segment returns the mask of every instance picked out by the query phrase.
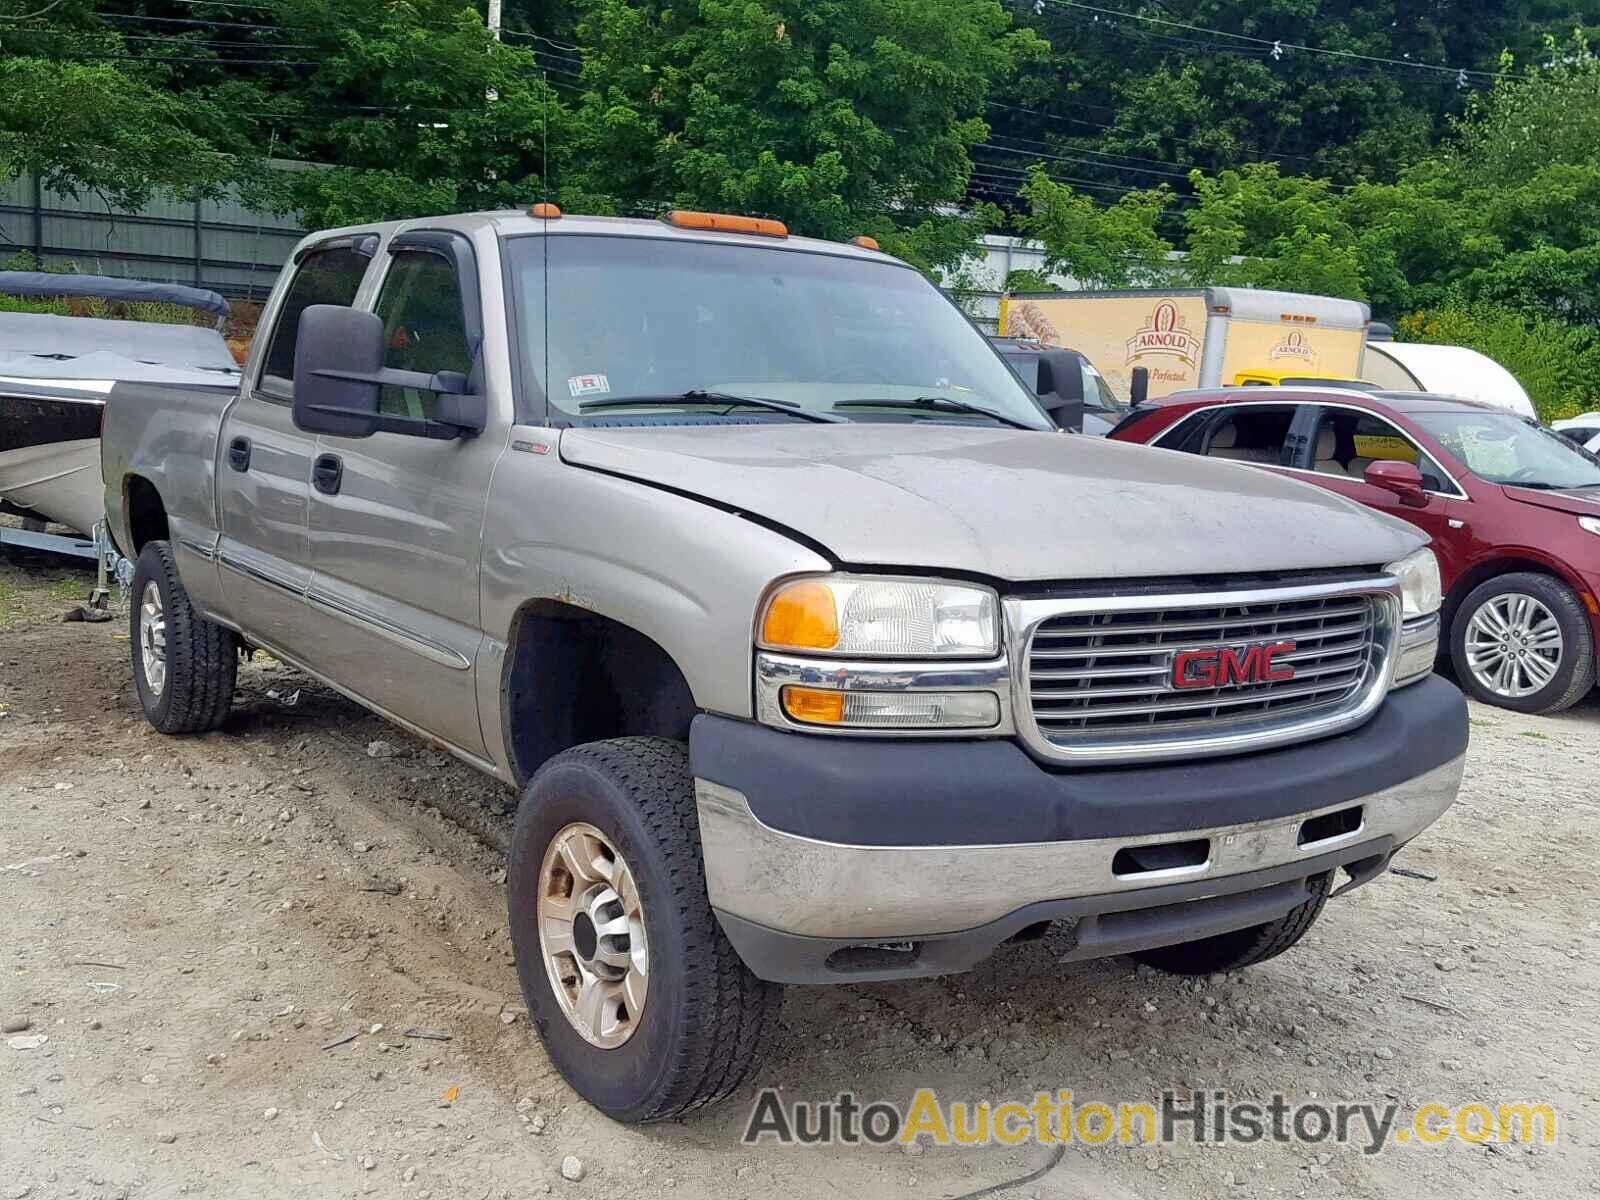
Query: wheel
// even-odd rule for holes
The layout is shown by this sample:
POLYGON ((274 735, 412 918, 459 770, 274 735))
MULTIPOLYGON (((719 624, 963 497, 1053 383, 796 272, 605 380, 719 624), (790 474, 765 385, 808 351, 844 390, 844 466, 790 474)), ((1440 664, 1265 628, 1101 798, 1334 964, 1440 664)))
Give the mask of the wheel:
POLYGON ((1451 654, 1461 686, 1477 699, 1524 713, 1548 713, 1568 708, 1588 693, 1595 683, 1595 645, 1586 609, 1568 586, 1551 576, 1527 572, 1502 575, 1481 584, 1465 597, 1455 616, 1451 632, 1451 654))
POLYGON ((169 542, 151 541, 139 552, 131 588, 130 638, 136 687, 147 721, 163 734, 201 733, 218 728, 230 711, 237 676, 238 650, 237 635, 197 615, 179 577, 169 542))
POLYGON ((1331 889, 1332 875, 1328 873, 1313 878, 1313 896, 1276 920, 1215 936, 1134 953, 1136 960, 1163 971, 1181 975, 1203 975, 1239 969, 1276 957, 1297 943, 1311 927, 1322 911, 1331 889))
POLYGON ((540 769, 523 794, 508 857, 508 908, 518 973, 532 1020, 554 1065, 581 1096, 618 1121, 641 1122, 669 1118, 732 1094, 753 1071, 775 1019, 782 988, 756 979, 739 958, 712 914, 705 886, 692 777, 684 744, 660 738, 624 738, 581 746, 556 756, 540 769))

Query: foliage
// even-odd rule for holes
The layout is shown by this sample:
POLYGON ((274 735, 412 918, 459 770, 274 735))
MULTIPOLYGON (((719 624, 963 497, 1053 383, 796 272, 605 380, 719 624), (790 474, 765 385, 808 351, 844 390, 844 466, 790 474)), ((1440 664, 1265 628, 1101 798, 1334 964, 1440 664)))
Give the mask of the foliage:
POLYGON ((697 4, 585 0, 578 35, 585 48, 582 94, 574 108, 577 152, 565 182, 592 195, 610 195, 620 210, 669 204, 776 216, 800 233, 839 239, 867 233, 919 265, 951 265, 969 251, 978 225, 953 211, 965 196, 970 164, 967 150, 989 134, 981 113, 993 83, 1045 49, 1032 32, 1016 31, 998 0, 948 0, 933 6, 918 0, 702 0, 697 4))
POLYGON ((13 56, 0 59, 0 179, 30 171, 52 190, 75 197, 87 193, 100 199, 109 210, 137 209, 159 189, 185 198, 218 195, 241 175, 240 163, 219 153, 206 138, 188 128, 192 118, 181 99, 108 63, 61 62, 39 57, 13 56))
POLYGON ((1467 346, 1480 351, 1507 368, 1527 390, 1542 421, 1572 416, 1600 405, 1600 335, 1592 328, 1579 328, 1545 316, 1529 317, 1508 309, 1483 304, 1470 306, 1453 305, 1406 314, 1395 324, 1398 340, 1467 346))
POLYGON ((62 298, 49 298, 43 299, 0 294, 0 312, 11 313, 31 313, 64 316, 68 315, 68 308, 66 300, 62 298))
POLYGON ((1112 205, 1101 205, 1052 180, 1042 167, 1034 167, 1021 191, 1031 208, 1017 222, 1022 232, 1040 241, 1046 250, 1044 275, 1067 275, 1086 288, 1124 288, 1160 282, 1165 276, 1172 247, 1156 230, 1172 198, 1165 188, 1125 195, 1112 205))

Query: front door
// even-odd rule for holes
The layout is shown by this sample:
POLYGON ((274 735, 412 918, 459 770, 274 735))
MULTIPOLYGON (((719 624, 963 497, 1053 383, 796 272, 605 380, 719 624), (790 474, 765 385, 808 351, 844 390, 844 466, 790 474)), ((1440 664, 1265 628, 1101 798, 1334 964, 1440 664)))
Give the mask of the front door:
POLYGON ((1308 442, 1317 482, 1370 508, 1380 510, 1415 525, 1434 538, 1433 548, 1440 561, 1441 577, 1448 582, 1457 572, 1447 557, 1458 540, 1447 536, 1447 523, 1458 494, 1449 477, 1425 450, 1393 423, 1373 413, 1354 408, 1322 406, 1317 413, 1315 430, 1308 442), (1387 460, 1405 461, 1417 466, 1422 476, 1426 504, 1423 508, 1406 505, 1395 494, 1364 482, 1365 468, 1372 463, 1387 460))
MULTIPOLYGON (((480 644, 479 567, 484 508, 492 469, 504 445, 510 417, 490 405, 490 427, 479 437, 445 441, 379 431, 368 438, 320 436, 312 466, 309 524, 313 573, 308 598, 314 637, 313 658, 330 676, 392 715, 426 728, 471 756, 485 753, 475 693, 475 663, 480 644)), ((470 243, 456 235, 402 234, 385 249, 385 270, 374 308, 384 322, 387 367, 430 373, 457 372, 467 376, 474 392, 484 387, 476 267, 470 243)), ((429 391, 384 387, 379 411, 414 418, 434 416, 439 397, 429 391)))
POLYGON ((270 323, 268 350, 258 374, 242 381, 240 394, 227 411, 222 428, 217 473, 221 536, 217 549, 221 589, 228 612, 257 639, 297 658, 305 652, 305 595, 312 575, 307 536, 309 486, 316 438, 295 428, 292 418, 294 359, 300 313, 310 304, 352 304, 371 259, 369 242, 346 237, 304 253, 270 323))

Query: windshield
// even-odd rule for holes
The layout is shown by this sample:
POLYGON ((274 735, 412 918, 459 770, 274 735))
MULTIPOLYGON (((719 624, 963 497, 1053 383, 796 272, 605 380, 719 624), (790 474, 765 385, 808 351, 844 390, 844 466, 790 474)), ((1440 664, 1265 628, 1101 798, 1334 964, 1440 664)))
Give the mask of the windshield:
POLYGON ((1446 450, 1474 474, 1489 482, 1545 489, 1600 487, 1600 459, 1561 437, 1509 413, 1473 412, 1433 412, 1414 414, 1413 419, 1436 438, 1446 450))
POLYGON ((920 273, 896 263, 785 249, 634 236, 551 235, 510 239, 507 248, 527 380, 548 396, 551 418, 628 414, 625 399, 654 400, 636 413, 688 412, 743 421, 790 421, 784 406, 859 421, 936 421, 994 425, 1008 420, 1043 430, 1053 426, 979 331, 920 273), (735 407, 739 396, 779 405, 735 407))
POLYGON ((1119 419, 1126 414, 1127 408, 1098 371, 1085 359, 1082 366, 1085 407, 1090 410, 1104 413, 1115 419, 1119 419))

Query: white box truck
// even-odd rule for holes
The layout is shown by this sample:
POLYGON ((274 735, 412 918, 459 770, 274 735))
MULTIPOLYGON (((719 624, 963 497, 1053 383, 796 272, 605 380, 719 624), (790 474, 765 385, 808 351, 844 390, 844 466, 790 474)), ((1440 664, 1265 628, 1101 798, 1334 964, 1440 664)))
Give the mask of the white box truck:
POLYGON ((1317 379, 1360 380, 1371 309, 1364 303, 1319 296, 1245 288, 1212 287, 1192 289, 1027 293, 1001 299, 1000 334, 1036 339, 1048 346, 1067 346, 1088 357, 1118 393, 1128 396, 1134 368, 1148 369, 1148 395, 1154 398, 1187 388, 1249 383, 1283 383, 1317 379))

